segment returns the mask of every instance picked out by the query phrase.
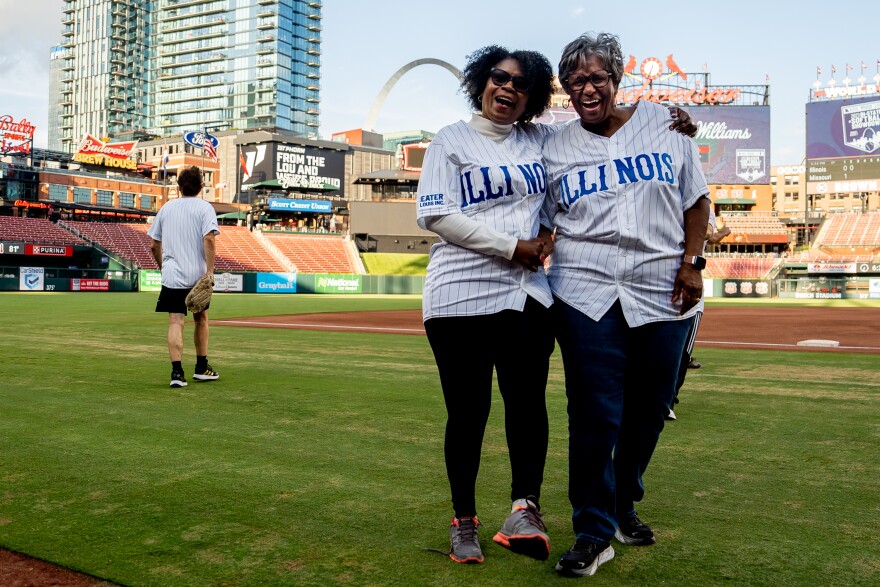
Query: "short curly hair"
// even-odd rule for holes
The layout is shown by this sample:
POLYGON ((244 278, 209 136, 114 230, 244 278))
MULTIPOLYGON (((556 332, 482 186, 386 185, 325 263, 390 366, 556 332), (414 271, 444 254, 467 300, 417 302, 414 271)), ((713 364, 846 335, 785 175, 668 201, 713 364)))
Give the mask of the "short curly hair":
POLYGON ((618 86, 623 77, 624 61, 619 39, 616 35, 602 32, 597 34, 589 33, 583 34, 566 45, 562 52, 558 68, 559 74, 559 81, 563 89, 568 92, 567 80, 571 72, 579 68, 585 63, 587 58, 594 55, 603 61, 613 83, 618 86))
POLYGON ((194 165, 183 170, 178 176, 177 183, 183 196, 192 196, 199 195, 204 187, 201 170, 194 165))
POLYGON ((530 87, 525 111, 518 121, 527 122, 544 112, 548 108, 553 91, 553 75, 552 66, 546 57, 538 52, 521 50, 511 51, 498 45, 490 45, 477 50, 467 56, 467 61, 463 74, 461 88, 467 96, 472 108, 477 111, 481 110, 480 98, 486 86, 491 70, 504 59, 511 58, 517 61, 524 76, 530 83, 530 87))

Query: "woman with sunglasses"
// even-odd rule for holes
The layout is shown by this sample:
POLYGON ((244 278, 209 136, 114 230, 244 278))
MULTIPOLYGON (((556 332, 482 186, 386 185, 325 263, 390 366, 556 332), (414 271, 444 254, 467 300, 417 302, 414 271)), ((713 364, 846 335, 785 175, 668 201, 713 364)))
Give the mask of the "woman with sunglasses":
POLYGON ((552 313, 564 364, 569 422, 569 491, 576 542, 555 567, 560 573, 579 576, 592 575, 600 565, 614 557, 611 538, 630 545, 649 545, 656 541, 652 529, 638 518, 634 506, 645 494, 642 478, 658 441, 674 391, 680 358, 694 314, 701 308, 703 245, 709 214, 708 191, 695 142, 668 130, 669 110, 644 100, 627 107, 617 106, 615 98, 623 73, 623 54, 616 36, 585 34, 565 46, 559 65, 559 79, 580 119, 547 139, 543 151, 549 184, 545 212, 555 227, 555 250, 547 273, 555 300, 552 313))
POLYGON ((549 229, 540 227, 539 216, 546 190, 546 177, 541 157, 542 138, 553 128, 528 122, 547 108, 552 92, 552 66, 541 53, 509 50, 498 46, 487 46, 468 56, 461 86, 475 112, 469 122, 461 121, 440 129, 427 150, 418 190, 418 225, 439 234, 442 240, 432 247, 423 296, 423 315, 427 335, 436 359, 448 416, 444 450, 454 512, 450 530, 450 556, 455 562, 478 563, 484 561, 477 534, 475 488, 484 431, 491 407, 493 368, 496 372, 505 408, 505 423, 512 477, 512 511, 494 540, 509 549, 544 561, 549 555, 549 538, 538 506, 548 441, 548 426, 544 392, 554 343, 549 311, 552 299, 542 262, 552 249, 549 229))

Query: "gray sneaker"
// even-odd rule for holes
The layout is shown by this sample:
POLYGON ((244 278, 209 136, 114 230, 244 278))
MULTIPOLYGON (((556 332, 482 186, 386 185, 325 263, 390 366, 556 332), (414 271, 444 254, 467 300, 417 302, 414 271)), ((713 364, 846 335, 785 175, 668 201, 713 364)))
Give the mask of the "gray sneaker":
POLYGON ((546 560, 550 552, 550 541, 546 533, 547 529, 542 513, 538 511, 535 498, 530 496, 530 498, 516 500, 513 505, 513 509, 498 532, 492 540, 516 553, 525 555, 540 560, 546 560))
POLYGON ((475 517, 453 517, 450 527, 450 551, 449 555, 452 560, 460 563, 475 564, 482 563, 484 559, 480 546, 477 533, 477 529, 480 524, 477 518, 475 517))

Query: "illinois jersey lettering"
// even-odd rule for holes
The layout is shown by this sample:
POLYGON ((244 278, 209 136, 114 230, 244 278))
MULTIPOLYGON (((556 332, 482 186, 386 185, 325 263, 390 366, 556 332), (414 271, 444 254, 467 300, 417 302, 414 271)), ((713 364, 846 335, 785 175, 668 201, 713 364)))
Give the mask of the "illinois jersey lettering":
POLYGON ((575 172, 563 174, 559 180, 559 206, 566 210, 581 197, 599 192, 609 191, 609 169, 613 169, 617 179, 617 185, 633 184, 643 181, 659 181, 675 184, 675 173, 672 156, 668 153, 649 153, 611 160, 611 165, 605 164, 579 169, 575 172))
POLYGON ((478 174, 473 170, 469 170, 462 173, 460 177, 462 200, 461 205, 462 209, 489 200, 495 200, 514 195, 513 178, 521 179, 525 183, 527 194, 544 194, 546 190, 546 173, 543 165, 539 161, 515 166, 512 176, 510 166, 504 165, 493 167, 479 167, 478 174))

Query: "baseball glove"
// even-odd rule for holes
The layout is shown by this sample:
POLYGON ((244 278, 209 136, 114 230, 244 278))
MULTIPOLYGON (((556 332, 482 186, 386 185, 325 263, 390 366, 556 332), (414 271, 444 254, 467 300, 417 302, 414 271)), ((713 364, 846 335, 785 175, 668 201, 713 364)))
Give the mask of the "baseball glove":
POLYGON ((214 281, 214 276, 211 274, 206 274, 198 280, 186 297, 185 301, 187 309, 194 313, 201 312, 207 308, 210 302, 213 291, 214 281))

